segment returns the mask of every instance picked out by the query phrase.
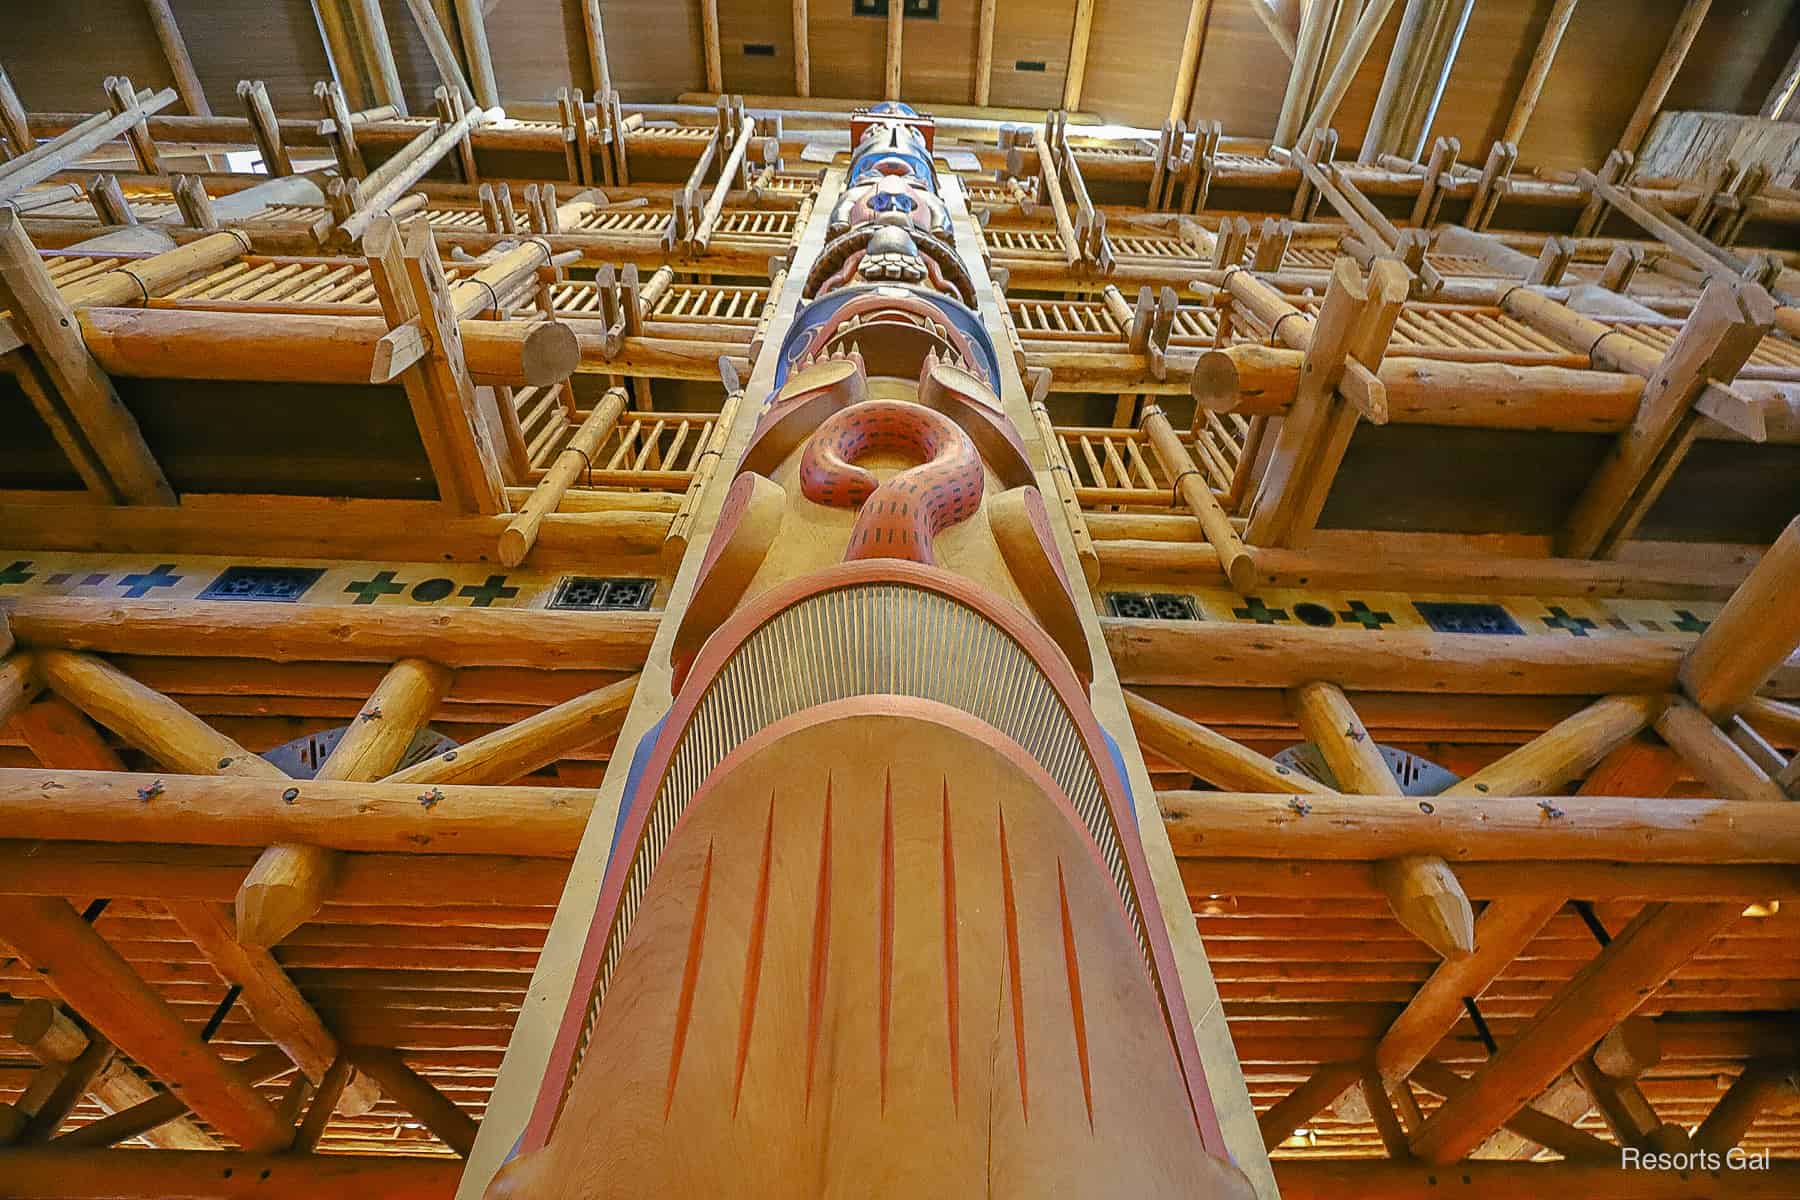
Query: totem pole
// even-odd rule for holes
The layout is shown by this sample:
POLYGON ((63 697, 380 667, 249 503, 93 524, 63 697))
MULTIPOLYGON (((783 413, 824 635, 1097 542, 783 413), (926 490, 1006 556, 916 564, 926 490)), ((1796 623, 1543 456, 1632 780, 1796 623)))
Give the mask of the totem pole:
POLYGON ((590 938, 542 1091, 515 1156, 490 1186, 489 1198, 908 1196, 1248 1197, 1251 1189, 1224 1153, 1163 923, 1156 910, 1119 752, 1091 712, 1089 647, 1024 443, 998 398, 998 367, 932 162, 933 124, 901 104, 856 114, 850 174, 749 444, 739 460, 673 648, 674 704, 636 747, 590 938))

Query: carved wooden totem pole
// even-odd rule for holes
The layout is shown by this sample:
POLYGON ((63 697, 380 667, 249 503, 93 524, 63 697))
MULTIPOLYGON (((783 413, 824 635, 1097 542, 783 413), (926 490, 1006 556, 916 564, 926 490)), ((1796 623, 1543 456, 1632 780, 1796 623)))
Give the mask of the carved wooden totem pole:
POLYGON ((1156 910, 1118 751, 1089 708, 1089 647, 1023 441, 998 400, 997 363, 933 168, 931 121, 893 103, 856 116, 851 171, 749 445, 741 458, 674 644, 675 703, 636 748, 601 899, 549 1073, 516 1155, 488 1189, 491 1198, 906 1196, 1240 1197, 1251 1191, 1224 1153, 1163 923, 1156 910))

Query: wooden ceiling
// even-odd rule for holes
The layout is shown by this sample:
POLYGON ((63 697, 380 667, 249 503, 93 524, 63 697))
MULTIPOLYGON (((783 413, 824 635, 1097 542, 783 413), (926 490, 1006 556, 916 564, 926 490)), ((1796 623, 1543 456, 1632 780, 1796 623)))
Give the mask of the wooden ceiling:
MULTIPOLYGON (((1081 108, 1111 121, 1155 127, 1166 117, 1192 2, 1205 9, 1205 32, 1191 116, 1220 120, 1228 134, 1266 138, 1274 128, 1290 63, 1260 15, 1266 0, 1096 0, 1081 108)), ((1524 165, 1557 168, 1595 166, 1615 143, 1682 8, 1682 0, 1584 0, 1577 6, 1519 158, 1524 165)), ((142 86, 164 86, 170 79, 141 0, 71 0, 15 7, 0 34, 0 56, 31 110, 92 110, 100 105, 95 72, 125 73, 142 86)), ((309 0, 171 0, 203 84, 216 109, 233 112, 239 79, 261 78, 281 111, 311 111, 311 85, 330 73, 309 0)), ((1800 7, 1783 0, 1739 0, 1713 6, 1665 107, 1754 113, 1800 37, 1800 7)), ((1485 146, 1499 135, 1554 0, 1476 3, 1432 134, 1457 136, 1465 146, 1485 146)), ((700 0, 606 0, 602 5, 615 83, 628 101, 665 101, 706 88, 700 0)), ((504 102, 547 101, 560 86, 592 87, 582 46, 581 0, 485 0, 487 35, 504 102)), ((1076 0, 998 0, 990 102, 1001 107, 1046 108, 1062 102, 1076 0)), ((938 18, 906 20, 901 96, 924 105, 972 103, 980 0, 941 0, 938 18)), ((724 87, 738 93, 781 96, 794 94, 793 6, 786 0, 718 0, 724 87)), ((814 96, 855 99, 882 93, 885 20, 852 14, 852 0, 811 0, 808 26, 814 96)), ((425 109, 437 77, 403 0, 381 0, 409 101, 425 109)), ((1355 145, 1369 115, 1405 4, 1396 5, 1336 117, 1345 145, 1355 145)))

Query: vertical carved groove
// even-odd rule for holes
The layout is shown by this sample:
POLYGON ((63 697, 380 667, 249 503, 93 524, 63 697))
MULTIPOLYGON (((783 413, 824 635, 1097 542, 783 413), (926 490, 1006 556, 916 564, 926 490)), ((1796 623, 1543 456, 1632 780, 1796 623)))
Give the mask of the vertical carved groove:
POLYGON ((772 789, 762 850, 757 890, 754 899, 747 948, 734 1082, 733 1113, 735 1117, 740 1099, 750 1040, 753 1029, 763 958, 770 884, 772 851, 773 815, 775 795, 772 789))
POLYGON ((891 772, 890 767, 885 785, 883 837, 881 855, 880 909, 880 949, 879 1045, 881 1105, 885 1109, 892 1002, 895 907, 894 887, 895 883, 893 806, 891 772))
POLYGON ((959 1042, 960 1036, 959 995, 958 922, 954 853, 947 777, 943 784, 942 813, 943 891, 945 951, 946 1009, 948 1043, 948 1058, 953 1108, 959 1108, 959 1042))
POLYGON ((664 1117, 666 1122, 670 1113, 685 1044, 701 962, 710 892, 710 881, 713 864, 713 846, 710 840, 696 901, 677 1012, 666 1091, 664 1117))
POLYGON ((808 1017, 805 1104, 809 1112, 822 1019, 824 986, 827 966, 830 923, 832 786, 828 774, 821 838, 809 978, 808 1017))
POLYGON ((1061 924, 1070 997, 1072 1025, 1082 1081, 1084 1097, 1090 1131, 1093 1127, 1093 1102, 1088 1044, 1078 959, 1062 864, 1060 857, 1057 866, 1061 924))
POLYGON ((1008 976, 1011 993, 1013 1023, 1022 1114, 1027 1124, 1029 1119, 1029 1099, 1022 982, 1017 912, 1003 809, 999 815, 999 847, 1001 859, 1005 934, 1008 976))

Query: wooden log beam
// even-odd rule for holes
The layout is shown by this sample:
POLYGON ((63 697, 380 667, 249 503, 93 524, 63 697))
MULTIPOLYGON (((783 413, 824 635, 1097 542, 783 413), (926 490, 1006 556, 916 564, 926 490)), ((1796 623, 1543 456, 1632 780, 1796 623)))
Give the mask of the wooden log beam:
POLYGON ((635 671, 643 665, 656 625, 656 614, 592 614, 493 609, 444 611, 404 608, 365 610, 244 602, 72 601, 64 598, 28 597, 9 602, 14 629, 23 646, 88 650, 104 653, 226 657, 292 661, 350 661, 390 663, 413 654, 452 667, 477 665, 635 671))
POLYGON ((1220 503, 1179 438, 1159 405, 1146 404, 1139 421, 1166 473, 1177 481, 1175 490, 1198 523, 1207 541, 1212 547, 1226 576, 1240 592, 1247 592, 1254 584, 1256 569, 1250 552, 1244 545, 1220 503))
POLYGON ((384 1091, 461 1157, 466 1158, 473 1147, 478 1124, 428 1081, 412 1070, 397 1052, 371 1047, 354 1047, 347 1053, 356 1067, 380 1083, 384 1091))
MULTIPOLYGON (((886 24, 884 86, 883 97, 889 100, 900 100, 902 83, 902 55, 904 31, 904 3, 889 3, 886 24)), ((705 4, 716 5, 716 0, 703 0, 705 4)))
POLYGON ((0 810, 8 835, 51 840, 156 841, 202 845, 263 847, 274 843, 303 842, 341 851, 568 857, 578 841, 594 798, 591 789, 300 780, 243 776, 63 771, 32 768, 0 768, 0 810))
POLYGON ((1191 0, 1178 62, 1169 112, 1169 120, 1186 122, 1190 108, 1193 88, 1212 5, 1211 0, 1191 0))
POLYGON ((1158 795, 1177 856, 1366 860, 1384 860, 1411 854, 1436 855, 1453 862, 1596 858, 1623 863, 1800 863, 1800 832, 1793 831, 1791 810, 1785 805, 1710 799, 1581 796, 1433 799, 1416 803, 1371 796, 1309 796, 1294 804, 1292 795, 1161 790, 1158 795))
POLYGON ((1744 707, 1800 642, 1800 606, 1793 602, 1800 585, 1800 517, 1785 528, 1686 657, 1680 672, 1681 687, 1702 711, 1715 721, 1725 720, 1744 707))
POLYGON ((707 89, 709 93, 720 94, 724 91, 718 8, 718 0, 699 0, 702 23, 702 41, 707 89))
MULTIPOLYGON (((1516 1200, 1520 1197, 1579 1196, 1586 1200, 1693 1200, 1697 1196, 1752 1200, 1785 1200, 1800 1190, 1800 1168, 1784 1164, 1765 1170, 1704 1171, 1641 1169, 1621 1170, 1616 1159, 1608 1162, 1510 1163, 1474 1161, 1457 1164, 1453 1177, 1457 1200, 1516 1200)), ((1446 1193, 1444 1168, 1378 1159, 1343 1159, 1320 1157, 1296 1157, 1277 1160, 1274 1171, 1284 1200, 1348 1200, 1353 1197, 1380 1197, 1384 1200, 1441 1200, 1446 1193)))
POLYGON ((1442 791, 1443 796, 1482 796, 1555 795, 1567 783, 1584 776, 1615 750, 1648 727, 1666 706, 1666 699, 1659 695, 1623 695, 1603 697, 1478 771, 1442 791))
POLYGON ((811 71, 809 17, 809 0, 792 0, 792 26, 795 61, 795 95, 804 98, 811 96, 811 71))
POLYGON ((1305 118, 1315 82, 1328 49, 1332 22, 1329 4, 1305 4, 1302 13, 1295 53, 1287 80, 1273 141, 1277 147, 1292 147, 1298 144, 1297 135, 1305 118))
MULTIPOLYGON (((45 1065, 74 1065, 90 1047, 90 1037, 52 1003, 42 999, 26 1001, 13 1022, 13 1039, 45 1065)), ((93 1076, 86 1089, 107 1113, 120 1113, 170 1093, 159 1093, 126 1064, 112 1059, 93 1076)), ((184 1100, 168 1120, 142 1132, 145 1141, 154 1146, 169 1149, 218 1150, 218 1143, 193 1122, 180 1116, 188 1110, 184 1100)))
POLYGON ((16 714, 25 710, 43 688, 34 667, 32 655, 21 652, 9 655, 0 662, 0 726, 4 726, 16 714))
POLYGON ((1309 115, 1299 131, 1296 144, 1304 147, 1314 131, 1328 129, 1341 103, 1396 0, 1371 0, 1359 16, 1324 85, 1309 115))
POLYGON ((183 104, 191 115, 205 117, 212 114, 184 40, 168 0, 145 0, 146 10, 183 104))
POLYGON ((1735 742, 1701 710, 1684 698, 1675 698, 1656 721, 1657 732, 1693 769, 1703 784, 1727 799, 1742 802, 1781 802, 1787 799, 1782 789, 1742 747, 1735 742))
POLYGON ((474 94, 476 103, 485 108, 493 108, 501 104, 486 31, 483 0, 455 0, 456 20, 464 50, 464 57, 469 66, 469 83, 474 94))
POLYGON ((342 1155, 302 1155, 191 1151, 64 1150, 48 1147, 28 1150, 0 1150, 0 1177, 6 1178, 8 1195, 16 1200, 164 1200, 169 1197, 205 1197, 209 1200, 314 1200, 323 1195, 381 1196, 385 1200, 451 1200, 463 1169, 460 1160, 342 1155))
MULTIPOLYGON (((1390 806, 1403 820, 1412 807, 1375 741, 1343 692, 1332 683, 1314 680, 1295 688, 1288 696, 1303 735, 1317 747, 1344 792, 1391 799, 1390 806)), ((1397 921, 1445 959, 1465 958, 1474 950, 1474 918, 1471 904, 1448 864, 1436 853, 1414 850, 1382 857, 1376 871, 1397 921)))
POLYGON ((16 212, 0 209, 0 303, 11 310, 13 326, 33 353, 21 378, 44 420, 89 486, 114 503, 166 506, 175 502, 174 492, 150 451, 135 420, 123 404, 108 377, 83 342, 68 304, 57 290, 16 212))
MULTIPOLYGON (((1740 904, 1654 904, 1648 905, 1473 1076, 1467 1089, 1444 1103, 1410 1140, 1415 1154, 1430 1163, 1445 1164, 1458 1161, 1636 1009, 1679 968, 1743 915, 1740 904)), ((1773 805, 1739 805, 1740 809, 1784 811, 1773 805)))
POLYGON ((478 110, 486 105, 477 101, 476 96, 466 79, 451 42, 445 31, 431 0, 407 0, 407 5, 444 86, 460 96, 467 107, 478 110))
POLYGON ((617 732, 639 683, 637 675, 575 698, 386 777, 384 784, 421 786, 443 784, 473 785, 509 783, 559 758, 571 750, 617 732))
MULTIPOLYGON (((1533 1106, 1526 1106, 1509 1118, 1504 1128, 1508 1134, 1534 1147, 1541 1146, 1552 1149, 1569 1161, 1616 1162, 1619 1148, 1533 1106)), ((1411 1076, 1421 1087, 1447 1098, 1459 1094, 1467 1085, 1465 1079, 1440 1063, 1428 1061, 1420 1063, 1411 1076)))
POLYGON ((1079 109, 1084 85, 1094 14, 1095 0, 1077 0, 1074 14, 1068 63, 1063 90, 1062 109, 1072 111, 1079 109))
MULTIPOLYGON (((422 332, 400 340, 398 361, 389 346, 390 325, 381 317, 262 313, 229 313, 160 308, 138 309, 92 308, 78 313, 79 331, 96 365, 104 371, 136 377, 359 384, 391 382, 406 369, 431 356, 422 332), (417 349, 421 359, 405 362, 409 347, 417 349)), ((544 320, 470 320, 458 323, 467 372, 473 381, 484 386, 548 386, 567 378, 579 365, 580 345, 567 323, 544 320)))
POLYGON ((1793 1097, 1795 1090, 1793 1064, 1773 1061, 1757 1061, 1746 1065, 1695 1131, 1692 1141, 1695 1149, 1721 1154, 1738 1145, 1760 1114, 1782 1096, 1793 1097))
POLYGON ((1327 1064, 1260 1116, 1258 1122, 1266 1148, 1273 1149, 1288 1138, 1293 1132, 1331 1104, 1333 1100, 1361 1077, 1361 1064, 1345 1062, 1327 1064))
POLYGON ((349 31, 373 88, 375 101, 381 105, 394 107, 401 116, 407 115, 408 109, 379 0, 345 0, 350 18, 349 31))
MULTIPOLYGON (((363 782, 376 780, 392 772, 449 689, 454 672, 427 660, 409 657, 393 665, 315 775, 316 780, 363 782)), ((247 875, 236 899, 236 933, 246 946, 266 948, 275 945, 316 913, 327 900, 338 865, 338 856, 327 848, 307 843, 279 843, 268 848, 247 875)))
POLYGON ((1620 136, 1617 150, 1633 155, 1639 150, 1691 47, 1710 8, 1711 0, 1688 0, 1681 13, 1640 99, 1620 136))
POLYGON ((1222 789, 1261 792, 1291 792, 1297 794, 1333 794, 1331 789, 1208 728, 1129 690, 1123 696, 1137 736, 1144 745, 1202 780, 1222 789))
POLYGON ((973 104, 979 108, 985 108, 989 104, 993 66, 993 43, 998 0, 980 0, 977 24, 977 50, 973 66, 973 104))
MULTIPOLYGON (((1122 680, 1128 686, 1150 684, 1237 687, 1292 687, 1322 677, 1347 690, 1550 695, 1669 691, 1688 644, 1683 638, 1656 635, 1606 640, 1495 636, 1482 637, 1385 630, 1350 639, 1333 630, 1280 626, 1258 627, 1251 637, 1241 628, 1203 623, 1102 618, 1102 629, 1122 680)), ((17 623, 23 640, 28 626, 22 619, 17 623)))
MULTIPOLYGON (((260 1151, 280 1150, 290 1142, 292 1131, 246 1081, 206 1046, 175 1012, 66 901, 53 898, 0 897, 0 933, 20 956, 46 976, 59 996, 121 1050, 183 1095, 196 1114, 243 1146, 260 1151)), ((9 1192, 18 1190, 18 1175, 7 1173, 9 1192)))

